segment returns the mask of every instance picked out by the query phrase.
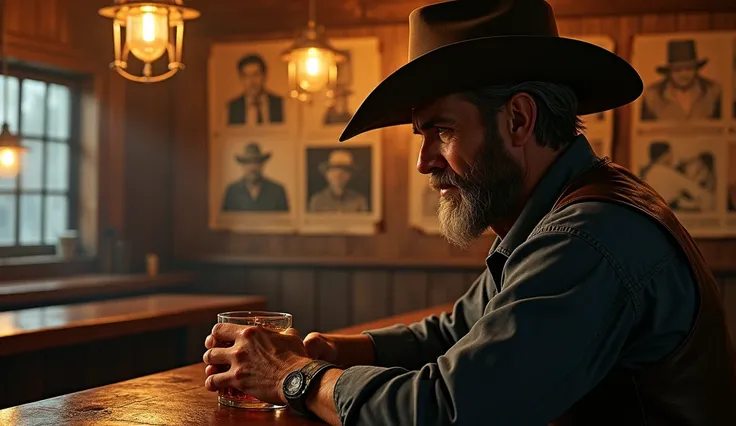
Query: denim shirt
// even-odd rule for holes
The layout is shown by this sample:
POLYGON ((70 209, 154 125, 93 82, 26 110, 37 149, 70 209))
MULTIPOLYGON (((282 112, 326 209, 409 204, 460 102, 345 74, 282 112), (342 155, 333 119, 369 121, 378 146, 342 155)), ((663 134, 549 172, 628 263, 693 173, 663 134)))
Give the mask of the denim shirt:
POLYGON ((523 211, 505 238, 496 240, 486 261, 487 269, 455 305, 451 315, 432 316, 409 326, 402 325, 366 332, 374 341, 378 365, 350 367, 342 374, 335 387, 335 404, 343 425, 545 425, 553 421, 591 390, 614 368, 640 369, 652 365, 674 351, 690 331, 696 310, 697 292, 687 260, 666 232, 650 218, 632 209, 606 202, 580 202, 552 212, 553 205, 568 183, 597 160, 587 140, 581 136, 574 140, 557 159, 534 190, 523 211))

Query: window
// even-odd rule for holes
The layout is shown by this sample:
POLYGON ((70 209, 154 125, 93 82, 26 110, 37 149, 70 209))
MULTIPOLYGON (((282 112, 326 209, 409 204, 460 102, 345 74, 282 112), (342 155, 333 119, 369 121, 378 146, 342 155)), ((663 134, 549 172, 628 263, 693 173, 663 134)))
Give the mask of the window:
MULTIPOLYGON (((8 79, 8 104, 7 119, 11 132, 17 134, 26 148, 19 175, 15 178, 0 178, 0 256, 19 256, 53 254, 59 236, 66 231, 77 229, 78 179, 78 108, 79 90, 75 83, 60 81, 54 77, 11 73, 8 79)), ((0 121, 6 117, 2 100, 5 84, 0 75, 0 121)))

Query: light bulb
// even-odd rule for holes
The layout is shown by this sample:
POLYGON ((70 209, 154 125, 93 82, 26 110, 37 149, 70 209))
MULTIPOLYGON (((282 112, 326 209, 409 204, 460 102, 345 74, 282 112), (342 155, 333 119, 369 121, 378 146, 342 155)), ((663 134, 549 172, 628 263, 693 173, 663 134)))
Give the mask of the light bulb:
POLYGON ((126 25, 126 42, 132 54, 145 63, 150 63, 158 59, 166 52, 169 42, 169 16, 167 8, 145 5, 136 8, 132 8, 128 13, 126 25))
POLYGON ((14 177, 18 174, 19 168, 18 153, 16 149, 8 147, 2 147, 0 150, 0 177, 6 177, 4 178, 14 177))
POLYGON ((313 93, 321 91, 329 84, 330 76, 330 69, 335 67, 336 58, 333 52, 323 49, 309 47, 293 52, 296 69, 296 81, 298 85, 302 90, 313 93))

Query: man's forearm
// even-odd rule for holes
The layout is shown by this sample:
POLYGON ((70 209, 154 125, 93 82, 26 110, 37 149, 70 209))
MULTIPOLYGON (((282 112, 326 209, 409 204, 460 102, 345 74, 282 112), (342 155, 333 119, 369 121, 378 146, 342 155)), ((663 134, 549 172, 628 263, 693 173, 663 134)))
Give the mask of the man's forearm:
POLYGON ((342 374, 344 370, 336 369, 330 369, 321 376, 319 383, 314 387, 307 400, 307 406, 310 411, 332 426, 341 426, 341 422, 334 401, 334 394, 335 386, 339 378, 342 374))

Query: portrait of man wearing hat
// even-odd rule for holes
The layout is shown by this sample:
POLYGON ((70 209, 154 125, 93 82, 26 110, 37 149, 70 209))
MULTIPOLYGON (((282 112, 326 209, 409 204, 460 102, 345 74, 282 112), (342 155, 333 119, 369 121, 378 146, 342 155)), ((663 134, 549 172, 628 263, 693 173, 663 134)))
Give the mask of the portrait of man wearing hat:
POLYGON ((236 162, 243 166, 243 177, 228 185, 222 207, 222 212, 244 212, 248 211, 273 212, 285 212, 289 210, 289 205, 284 187, 280 184, 263 176, 263 170, 266 163, 271 157, 271 153, 262 153, 259 143, 252 142, 246 145, 243 154, 235 156, 236 162))
POLYGON ((657 67, 656 71, 665 77, 652 84, 644 91, 641 115, 642 121, 650 121, 663 120, 677 121, 697 119, 721 119, 721 107, 722 89, 720 84, 701 75, 700 71, 708 62, 708 58, 698 58, 695 40, 669 40, 667 46, 668 63, 657 67))
POLYGON ((308 212, 359 213, 368 211, 368 202, 364 195, 348 186, 353 175, 358 171, 354 161, 352 153, 348 150, 341 149, 330 152, 327 161, 320 163, 318 167, 328 185, 310 197, 308 208, 308 212))
POLYGON ((632 103, 643 91, 643 81, 633 67, 618 55, 592 44, 559 36, 552 8, 545 0, 460 0, 430 4, 414 10, 409 17, 409 61, 385 78, 363 101, 339 138, 344 142, 372 129, 409 124, 422 138, 416 167, 440 194, 439 218, 442 234, 450 242, 464 248, 490 228, 498 236, 489 251, 483 272, 450 311, 415 322, 349 335, 311 333, 302 339, 295 331, 280 334, 257 329, 248 334, 231 324, 218 324, 205 342, 206 388, 212 392, 232 386, 263 401, 289 405, 295 411, 318 417, 332 425, 390 425, 723 426, 736 424, 736 360, 716 280, 690 235, 661 196, 627 169, 595 154, 582 132, 580 117, 632 103), (235 341, 232 348, 215 348, 217 341, 235 341))
POLYGON ((325 112, 323 120, 323 125, 344 125, 348 123, 353 114, 350 110, 348 104, 349 98, 353 93, 350 87, 352 80, 352 68, 350 51, 342 51, 345 56, 345 60, 337 64, 337 72, 338 78, 334 90, 334 97, 325 112))

